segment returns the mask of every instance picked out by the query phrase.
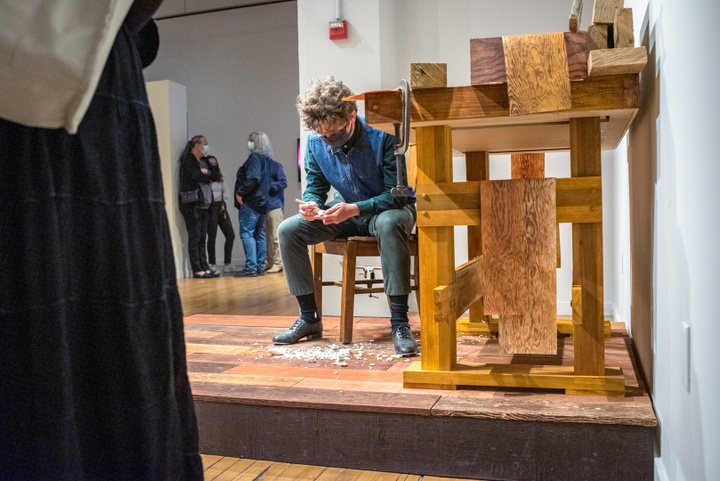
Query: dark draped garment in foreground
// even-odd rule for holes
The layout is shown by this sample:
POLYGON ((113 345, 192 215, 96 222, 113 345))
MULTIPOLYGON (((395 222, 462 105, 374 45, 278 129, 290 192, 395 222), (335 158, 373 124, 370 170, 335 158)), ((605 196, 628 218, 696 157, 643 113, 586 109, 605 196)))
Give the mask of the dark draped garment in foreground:
POLYGON ((199 480, 203 478, 194 408, 187 375, 181 310, 165 207, 154 124, 145 91, 139 54, 129 33, 123 27, 117 37, 91 105, 76 135, 68 135, 64 130, 28 128, 0 119, 0 481, 90 481, 199 480))

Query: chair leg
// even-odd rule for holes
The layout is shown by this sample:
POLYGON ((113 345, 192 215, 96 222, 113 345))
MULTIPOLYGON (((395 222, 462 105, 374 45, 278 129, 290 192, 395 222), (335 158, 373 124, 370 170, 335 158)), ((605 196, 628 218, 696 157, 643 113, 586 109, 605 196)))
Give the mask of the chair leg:
POLYGON ((355 280, 357 245, 355 241, 348 241, 346 245, 343 257, 342 291, 340 324, 340 331, 339 335, 341 343, 347 344, 352 342, 352 338, 354 314, 355 280))
POLYGON ((322 298, 323 294, 322 277, 322 253, 317 252, 316 247, 313 245, 311 249, 311 257, 314 283, 315 287, 315 297, 317 308, 317 316, 321 318, 322 316, 322 298))

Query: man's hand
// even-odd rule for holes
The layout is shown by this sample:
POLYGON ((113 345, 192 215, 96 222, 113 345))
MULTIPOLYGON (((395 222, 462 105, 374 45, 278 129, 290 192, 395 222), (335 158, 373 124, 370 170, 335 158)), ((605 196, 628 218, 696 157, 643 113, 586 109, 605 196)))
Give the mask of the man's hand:
POLYGON ((319 209, 317 204, 313 201, 314 202, 305 202, 299 199, 294 199, 299 205, 299 212, 305 220, 312 221, 318 219, 323 211, 319 209))
POLYGON ((322 220, 324 224, 338 224, 352 217, 359 215, 359 207, 355 204, 339 203, 326 210, 322 216, 317 216, 318 220, 322 220))
POLYGON ((240 195, 236 194, 235 197, 238 203, 238 204, 242 205, 243 203, 242 197, 240 195))

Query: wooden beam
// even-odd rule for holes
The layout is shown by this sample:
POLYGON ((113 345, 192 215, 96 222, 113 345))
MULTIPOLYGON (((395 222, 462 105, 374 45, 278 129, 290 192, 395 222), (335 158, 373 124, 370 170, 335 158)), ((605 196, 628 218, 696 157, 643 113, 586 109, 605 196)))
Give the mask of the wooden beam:
POLYGON ((588 77, 591 78, 603 76, 610 76, 631 74, 635 74, 641 72, 647 62, 647 52, 645 46, 634 48, 616 48, 600 50, 594 50, 589 53, 588 68, 588 77))
MULTIPOLYGON (((603 311, 604 307, 603 276, 603 260, 602 223, 573 224, 573 285, 578 285, 582 287, 581 306, 582 324, 575 326, 574 366, 576 375, 600 375, 605 372, 604 363, 603 311)), ((570 125, 571 149, 571 176, 576 177, 596 177, 601 175, 600 131, 598 118, 572 119, 570 125)))
POLYGON ((447 64, 443 63, 410 63, 410 84, 412 89, 447 87, 447 64))
POLYGON ((507 80, 510 116, 523 115, 541 112, 551 112, 569 109, 572 105, 567 54, 562 33, 511 36, 503 37, 503 45, 507 80))
POLYGON ((624 6, 623 0, 595 0, 594 5, 592 19, 592 24, 613 24, 616 10, 624 6))
POLYGON ((613 28, 614 48, 627 48, 634 47, 634 33, 632 8, 621 8, 616 10, 613 28))
POLYGON ((556 179, 556 189, 557 223, 586 223, 602 221, 602 180, 600 176, 590 176, 580 178, 576 177, 556 179))
POLYGON ((578 394, 620 396, 625 395, 625 386, 624 377, 620 368, 604 368, 599 375, 577 375, 571 366, 554 366, 511 364, 458 364, 455 370, 427 372, 421 368, 420 363, 414 362, 403 371, 403 387, 422 388, 429 386, 469 386, 514 387, 538 389, 564 389, 567 394, 578 394))
POLYGON ((592 50, 603 49, 609 48, 608 35, 608 25, 602 24, 594 24, 587 27, 587 48, 588 52, 592 50))
MULTIPOLYGON (((474 151, 465 154, 466 177, 466 181, 480 181, 489 180, 489 153, 485 151, 474 151)), ((483 328, 489 325, 489 316, 485 316, 483 300, 481 298, 469 307, 469 318, 467 322, 457 324, 458 331, 469 333, 483 328)), ((468 260, 482 255, 482 247, 481 228, 479 224, 467 226, 468 246, 468 260)), ((479 200, 479 191, 477 197, 479 200)))
POLYGON ((482 257, 467 262, 455 269, 455 282, 449 285, 443 286, 438 286, 434 291, 435 315, 435 319, 449 319, 456 320, 473 304, 483 295, 482 286, 482 257))
POLYGON ((569 32, 576 32, 580 28, 583 4, 583 0, 574 0, 569 18, 569 32))
MULTIPOLYGON (((422 265, 419 288, 420 293, 421 343, 421 362, 424 370, 452 370, 457 361, 456 320, 435 318, 434 291, 436 286, 453 284, 455 277, 454 250, 454 227, 424 227, 418 225, 418 248, 422 265)), ((452 180, 452 130, 447 126, 416 128, 418 184, 429 184, 437 182, 448 182, 452 180)))
MULTIPOLYGON (((459 225, 478 226, 480 221, 480 182, 470 181, 466 182, 451 182, 434 184, 422 183, 417 185, 417 196, 418 226, 442 226, 459 225)), ((558 223, 589 223, 602 221, 602 180, 600 176, 590 176, 579 178, 556 178, 556 206, 558 223)))
MULTIPOLYGON (((436 125, 440 123, 450 125, 454 128, 463 126, 463 121, 471 121, 475 127, 482 127, 482 123, 477 119, 488 119, 488 125, 492 125, 492 118, 499 117, 508 117, 510 113, 507 89, 506 85, 450 87, 446 89, 422 89, 412 92, 411 122, 416 126, 436 125)), ((590 78, 582 82, 571 82, 571 90, 573 115, 581 115, 585 111, 596 111, 634 109, 639 108, 639 80, 636 74, 590 78)), ((370 125, 392 124, 401 121, 401 98, 398 92, 369 92, 365 94, 366 118, 370 125)), ((558 120, 557 113, 531 116, 537 119, 558 120)), ((502 122, 507 123, 509 119, 503 118, 502 122)))

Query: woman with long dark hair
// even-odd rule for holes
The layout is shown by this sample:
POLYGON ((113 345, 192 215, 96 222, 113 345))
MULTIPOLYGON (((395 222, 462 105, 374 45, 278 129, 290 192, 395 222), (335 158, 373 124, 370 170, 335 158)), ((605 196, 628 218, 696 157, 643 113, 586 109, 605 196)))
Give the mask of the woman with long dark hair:
POLYGON ((209 170, 200 163, 205 153, 206 138, 199 134, 189 140, 180 159, 179 206, 185 222, 188 238, 188 254, 194 278, 215 278, 217 274, 212 273, 209 266, 205 250, 205 240, 208 223, 208 209, 211 202, 210 185, 213 180, 209 170))

